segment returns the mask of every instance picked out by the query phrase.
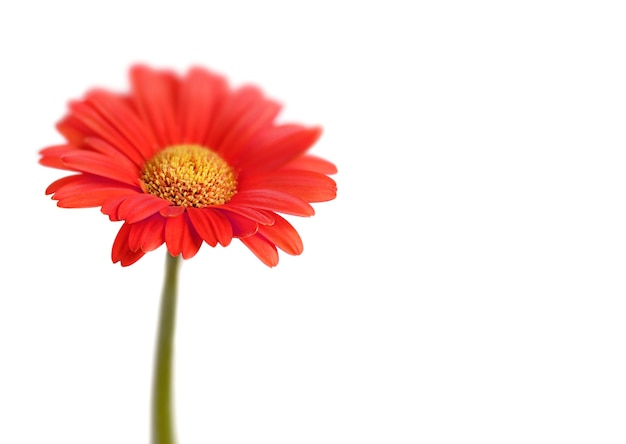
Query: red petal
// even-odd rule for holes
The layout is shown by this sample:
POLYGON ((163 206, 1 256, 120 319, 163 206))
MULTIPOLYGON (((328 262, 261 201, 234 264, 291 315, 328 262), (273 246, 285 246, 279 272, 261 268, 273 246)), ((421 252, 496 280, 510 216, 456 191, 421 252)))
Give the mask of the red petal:
POLYGON ((168 207, 172 204, 165 200, 155 196, 147 194, 138 194, 126 197, 119 207, 117 212, 119 219, 125 220, 129 223, 135 223, 163 210, 164 208, 168 207))
POLYGON ((235 105, 232 110, 232 115, 225 114, 225 118, 228 122, 228 129, 215 147, 219 154, 225 158, 232 166, 237 167, 238 163, 238 158, 252 137, 262 128, 270 124, 275 119, 279 112, 281 107, 278 103, 263 98, 259 90, 252 87, 248 87, 237 92, 239 101, 247 105, 243 107, 235 105))
POLYGON ((256 234, 260 226, 255 222, 245 217, 238 214, 226 211, 221 212, 227 217, 231 225, 233 233, 233 237, 245 237, 250 236, 256 234))
POLYGON ((185 207, 179 206, 173 206, 173 205, 164 208, 160 210, 160 214, 165 217, 176 217, 180 215, 184 212, 185 212, 185 207))
POLYGON ((120 97, 105 91, 97 90, 90 93, 87 97, 87 101, 119 131, 134 147, 141 155, 145 159, 150 158, 158 145, 152 134, 132 108, 120 97))
POLYGON ((134 165, 129 169, 122 168, 123 166, 106 156, 98 153, 84 150, 77 150, 64 155, 61 159, 67 167, 76 171, 89 173, 121 182, 133 186, 137 186, 138 180, 138 173, 134 165))
POLYGON ((88 174, 77 174, 59 179, 51 184, 46 190, 46 194, 54 193, 60 197, 64 197, 69 194, 90 192, 99 189, 110 189, 124 191, 128 194, 137 193, 136 189, 112 180, 88 174))
POLYGON ((338 171, 336 166, 332 163, 324 159, 311 155, 305 155, 295 159, 287 164, 286 167, 295 169, 312 171, 323 174, 329 175, 336 174, 338 171))
POLYGON ((306 152, 319 138, 322 131, 320 127, 309 128, 305 128, 298 125, 283 125, 264 132, 257 137, 254 142, 254 148, 250 150, 245 160, 242 160, 241 169, 250 168, 256 171, 270 171, 278 168, 306 152))
POLYGON ((299 170, 280 170, 270 174, 247 178, 242 178, 239 184, 240 191, 252 189, 270 189, 287 193, 298 197, 308 202, 319 202, 331 200, 336 197, 337 188, 334 180, 324 175, 315 172, 299 170))
POLYGON ((124 201, 127 196, 120 196, 122 197, 117 197, 105 200, 102 204, 101 209, 101 213, 108 215, 111 221, 118 221, 122 220, 118 214, 119 207, 124 201))
POLYGON ((144 66, 136 66, 131 69, 131 81, 133 88, 133 99, 143 119, 152 129, 158 143, 163 147, 180 143, 180 137, 175 117, 176 90, 178 86, 178 82, 174 74, 164 71, 156 71, 144 66))
POLYGON ((314 214, 314 209, 306 202, 299 198, 280 191, 268 190, 246 190, 237 193, 230 202, 237 205, 246 205, 258 209, 262 209, 301 216, 310 216, 314 214))
POLYGON ((129 171, 133 171, 136 177, 139 177, 141 168, 144 164, 137 165, 128 157, 122 152, 112 145, 102 139, 91 137, 87 137, 84 141, 85 148, 95 151, 103 155, 115 163, 119 165, 119 167, 129 171))
POLYGON ((62 162, 61 157, 62 156, 76 149, 76 148, 70 145, 60 145, 58 146, 52 146, 41 150, 40 153, 42 157, 39 161, 40 164, 46 166, 59 169, 68 170, 70 169, 62 162))
POLYGON ((263 263, 270 267, 277 266, 279 258, 277 250, 275 246, 261 235, 257 235, 239 239, 263 262, 263 263))
POLYGON ((182 251, 182 255, 184 259, 188 259, 194 256, 198 251, 203 241, 199 235, 194 228, 191 222, 187 213, 182 216, 185 218, 185 227, 186 225, 185 236, 182 251))
POLYGON ((263 226, 259 227, 259 233, 269 241, 287 253, 293 255, 298 255, 302 253, 303 249, 303 244, 299 235, 290 223, 280 216, 275 214, 275 224, 269 227, 263 226))
POLYGON ((234 205, 232 201, 227 204, 220 207, 220 210, 235 213, 244 216, 249 219, 263 225, 271 225, 274 223, 274 219, 272 213, 262 210, 257 210, 250 208, 246 206, 234 205))
POLYGON ((46 195, 52 194, 63 187, 67 185, 72 185, 93 184, 94 182, 89 178, 91 177, 81 174, 76 175, 68 176, 58 179, 48 186, 45 192, 46 195))
POLYGON ((62 134, 71 145, 79 146, 86 137, 91 136, 97 136, 97 134, 74 116, 70 114, 66 116, 60 121, 56 125, 57 130, 62 134))
POLYGON ((231 242, 233 235, 233 229, 230 222, 226 216, 219 211, 211 208, 188 208, 187 213, 191 222, 198 233, 206 243, 214 247, 219 243, 226 247, 231 242))
POLYGON ((128 239, 130 228, 129 224, 123 224, 114 241, 112 249, 112 259, 114 263, 121 262, 121 266, 127 266, 133 264, 142 257, 145 253, 140 250, 134 251, 129 248, 128 239))
POLYGON ((177 256, 181 254, 183 241, 183 234, 185 227, 185 219, 181 216, 176 217, 167 218, 165 228, 165 238, 167 249, 172 256, 177 256))
POLYGON ((210 128, 218 106, 223 101, 227 91, 227 83, 223 77, 212 74, 201 68, 193 68, 188 73, 181 86, 178 107, 178 120, 181 130, 181 135, 183 143, 206 144, 210 128))
POLYGON ((64 208, 81 208, 98 207, 102 205, 104 201, 110 198, 123 193, 118 190, 108 190, 101 189, 92 191, 88 194, 85 194, 70 196, 58 199, 57 206, 64 208))
POLYGON ((113 126, 105 119, 90 105, 84 102, 71 102, 70 109, 73 117, 88 128, 92 134, 86 134, 83 138, 94 136, 104 140, 123 153, 137 165, 142 165, 144 158, 135 146, 122 136, 117 128, 113 126))
POLYGON ((172 256, 177 256, 182 254, 183 258, 186 259, 193 257, 201 247, 202 239, 195 231, 186 214, 180 216, 166 219, 165 238, 168 250, 172 256))
POLYGON ((54 193, 52 198, 59 201, 57 206, 64 207, 96 207, 102 205, 105 200, 128 195, 134 194, 138 191, 109 180, 88 175, 80 174, 81 175, 70 176, 56 181, 51 184, 46 191, 48 194, 54 193))
POLYGON ((158 215, 154 215, 137 223, 130 224, 131 228, 128 241, 129 247, 133 250, 140 250, 144 252, 148 252, 154 250, 162 245, 165 241, 164 231, 166 222, 166 219, 158 215))
POLYGON ((219 109, 212 123, 207 140, 208 146, 219 152, 219 147, 227 134, 237 121, 237 117, 254 105, 256 101, 260 100, 262 96, 260 91, 256 88, 252 87, 244 87, 230 94, 222 104, 219 109))

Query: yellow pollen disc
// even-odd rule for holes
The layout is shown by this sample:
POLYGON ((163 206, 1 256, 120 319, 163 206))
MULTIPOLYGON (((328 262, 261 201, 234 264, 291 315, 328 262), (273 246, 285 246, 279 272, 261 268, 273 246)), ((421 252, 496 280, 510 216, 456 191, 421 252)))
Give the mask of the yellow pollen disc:
POLYGON ((229 201, 237 193, 237 183, 235 171, 218 154, 211 150, 198 145, 174 145, 159 152, 144 165, 141 178, 147 192, 169 201, 178 206, 199 208, 211 205, 220 205, 229 201))

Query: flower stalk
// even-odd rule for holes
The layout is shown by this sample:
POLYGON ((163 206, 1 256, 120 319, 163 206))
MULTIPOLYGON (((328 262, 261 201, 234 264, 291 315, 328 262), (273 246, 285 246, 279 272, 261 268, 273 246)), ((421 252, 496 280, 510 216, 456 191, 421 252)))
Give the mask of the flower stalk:
POLYGON ((172 373, 173 350, 179 269, 181 260, 179 256, 173 256, 167 253, 165 272, 158 328, 153 381, 152 416, 152 444, 176 444, 173 416, 172 373))

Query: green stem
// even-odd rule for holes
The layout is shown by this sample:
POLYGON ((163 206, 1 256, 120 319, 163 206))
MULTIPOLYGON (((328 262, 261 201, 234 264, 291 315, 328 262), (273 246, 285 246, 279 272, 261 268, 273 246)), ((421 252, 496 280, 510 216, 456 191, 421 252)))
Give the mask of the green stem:
POLYGON ((181 260, 177 257, 171 256, 168 252, 166 260, 165 276, 162 295, 155 361, 153 387, 152 412, 152 444, 175 444, 173 416, 172 411, 172 363, 178 280, 178 271, 181 260))

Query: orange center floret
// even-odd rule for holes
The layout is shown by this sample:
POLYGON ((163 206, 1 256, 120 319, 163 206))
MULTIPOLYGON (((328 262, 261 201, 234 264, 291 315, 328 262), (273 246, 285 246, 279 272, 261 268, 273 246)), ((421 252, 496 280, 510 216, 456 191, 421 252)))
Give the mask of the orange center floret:
POLYGON ((178 206, 199 208, 211 205, 220 205, 229 201, 237 193, 237 185, 236 174, 226 161, 213 151, 198 145, 174 145, 159 152, 144 165, 141 178, 147 192, 169 201, 178 206))

